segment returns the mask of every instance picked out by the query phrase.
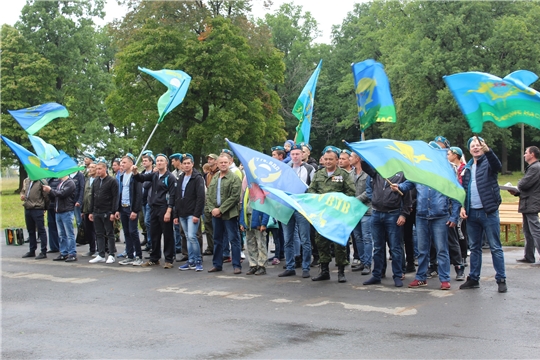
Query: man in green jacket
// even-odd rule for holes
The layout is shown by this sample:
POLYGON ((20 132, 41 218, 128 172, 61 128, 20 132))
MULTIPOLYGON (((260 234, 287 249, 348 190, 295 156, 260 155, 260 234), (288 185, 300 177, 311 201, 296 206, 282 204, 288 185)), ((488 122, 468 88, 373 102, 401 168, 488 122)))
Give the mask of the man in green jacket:
MULTIPOLYGON (((348 196, 355 196, 355 185, 349 173, 337 166, 341 150, 333 146, 327 146, 323 151, 324 163, 325 167, 317 171, 307 191, 308 193, 323 194, 333 192, 341 192, 348 196)), ((317 247, 319 252, 320 272, 318 276, 312 278, 313 281, 330 280, 329 264, 332 259, 330 249, 331 241, 317 233, 316 238, 317 247)), ((334 243, 336 263, 338 266, 338 282, 347 282, 344 273, 344 268, 348 263, 346 247, 334 243)))
POLYGON ((227 241, 230 241, 232 252, 232 262, 235 274, 241 274, 241 265, 240 258, 241 246, 238 222, 239 210, 239 202, 241 191, 241 179, 229 169, 230 161, 227 156, 222 155, 218 158, 218 162, 219 173, 213 177, 207 191, 207 199, 205 207, 205 212, 210 212, 212 216, 212 222, 214 233, 213 267, 207 272, 217 272, 222 271, 223 261, 223 239, 226 232, 227 241))

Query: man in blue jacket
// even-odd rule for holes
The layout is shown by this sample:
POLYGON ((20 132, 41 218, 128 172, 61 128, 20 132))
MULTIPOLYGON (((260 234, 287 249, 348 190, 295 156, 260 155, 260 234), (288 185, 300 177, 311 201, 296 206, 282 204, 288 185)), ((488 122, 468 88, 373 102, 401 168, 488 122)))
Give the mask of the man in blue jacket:
POLYGON ((501 163, 492 150, 486 144, 482 138, 475 136, 468 140, 468 147, 473 158, 469 161, 464 170, 462 185, 466 191, 465 207, 461 209, 461 217, 467 220, 467 231, 469 239, 470 257, 470 273, 465 283, 461 285, 459 289, 466 289, 479 288, 479 283, 482 261, 482 241, 485 233, 489 244, 496 273, 495 277, 498 284, 498 291, 502 293, 507 292, 504 258, 500 237, 500 221, 498 209, 501 202, 500 190, 497 179, 498 173, 501 169, 501 163))

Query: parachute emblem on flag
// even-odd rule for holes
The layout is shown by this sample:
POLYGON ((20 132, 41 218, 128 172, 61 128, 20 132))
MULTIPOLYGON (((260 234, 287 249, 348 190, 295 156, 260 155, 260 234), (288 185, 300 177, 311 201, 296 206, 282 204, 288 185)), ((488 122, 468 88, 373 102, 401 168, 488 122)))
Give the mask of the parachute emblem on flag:
POLYGON ((394 141, 394 143, 397 147, 398 148, 391 146, 393 145, 389 145, 385 148, 395 151, 399 153, 413 164, 420 163, 418 162, 425 161, 432 161, 431 159, 427 158, 425 154, 415 155, 414 152, 414 148, 411 146, 407 144, 399 142, 394 141))
POLYGON ((272 183, 276 181, 280 177, 282 172, 276 164, 271 162, 267 162, 266 159, 255 157, 248 162, 248 167, 250 172, 254 179, 258 179, 265 183, 272 183))

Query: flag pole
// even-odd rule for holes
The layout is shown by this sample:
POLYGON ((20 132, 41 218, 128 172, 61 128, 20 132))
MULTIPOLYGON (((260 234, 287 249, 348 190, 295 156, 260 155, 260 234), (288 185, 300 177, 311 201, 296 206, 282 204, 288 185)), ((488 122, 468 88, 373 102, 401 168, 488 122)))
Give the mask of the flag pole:
POLYGON ((136 166, 142 156, 142 154, 145 150, 149 143, 149 142, 154 134, 159 124, 159 122, 157 122, 154 128, 145 144, 142 149, 135 163, 136 166))

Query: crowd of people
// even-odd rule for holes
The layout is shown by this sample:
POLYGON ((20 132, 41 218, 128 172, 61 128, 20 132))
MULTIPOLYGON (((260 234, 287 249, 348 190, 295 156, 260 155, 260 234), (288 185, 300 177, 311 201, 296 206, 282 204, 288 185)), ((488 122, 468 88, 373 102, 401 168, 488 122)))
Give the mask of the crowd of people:
MULTIPOLYGON (((84 153, 85 170, 60 178, 35 181, 25 179, 21 193, 29 239, 29 250, 22 258, 46 259, 48 253, 58 253, 53 261, 78 262, 75 226, 88 250, 84 255, 90 262, 148 267, 162 265, 166 269, 173 269, 175 261, 181 263, 179 271, 203 271, 203 256, 213 257, 209 273, 222 272, 224 263, 232 263, 233 274, 241 274, 246 253, 249 266, 246 275, 265 275, 268 265, 284 264, 279 277, 296 276, 299 268, 303 278, 319 281, 331 279, 329 264, 335 259, 338 282, 346 282, 345 268, 350 265, 352 271, 367 276, 364 285, 380 284, 386 273, 388 244, 393 282, 396 287, 403 287, 404 273, 415 273, 415 279, 408 284, 409 288, 425 287, 429 279, 438 277, 441 291, 451 289, 451 266, 455 271, 455 281, 463 281, 460 289, 478 289, 482 262, 482 243, 489 243, 499 293, 507 291, 504 255, 501 243, 498 210, 501 200, 497 177, 502 165, 493 150, 479 136, 469 139, 467 146, 472 157, 467 163, 462 149, 451 146, 446 138, 439 136, 429 143, 433 148, 447 150, 447 157, 466 193, 465 206, 424 185, 408 181, 401 172, 384 179, 356 153, 330 146, 325 147, 318 162, 311 155, 312 147, 306 143, 295 144, 292 140, 271 149, 273 159, 287 163, 308 187, 307 192, 317 194, 336 192, 355 197, 369 208, 353 231, 348 246, 341 246, 320 235, 301 213, 295 211, 287 225, 250 206, 249 196, 250 189, 241 165, 236 167, 233 151, 224 148, 219 155, 209 154, 201 172, 195 168, 195 158, 189 153, 155 154, 151 151, 142 152, 142 169, 135 165, 135 157, 129 153, 113 161, 111 175, 107 160, 84 153), (125 242, 125 252, 117 254, 115 230, 121 224, 125 242), (270 237, 274 243, 273 255, 268 256, 270 237), (317 265, 320 271, 313 277, 309 271, 317 265), (203 230, 208 246, 203 251, 203 230), (45 227, 45 212, 48 220, 48 236, 45 227), (139 237, 139 226, 144 237, 139 237), (469 276, 464 275, 469 265, 469 276)), ((532 145, 525 150, 524 158, 528 165, 525 175, 512 193, 519 197, 526 242, 524 258, 517 261, 535 263, 535 247, 540 253, 540 162, 540 150, 532 145)))

